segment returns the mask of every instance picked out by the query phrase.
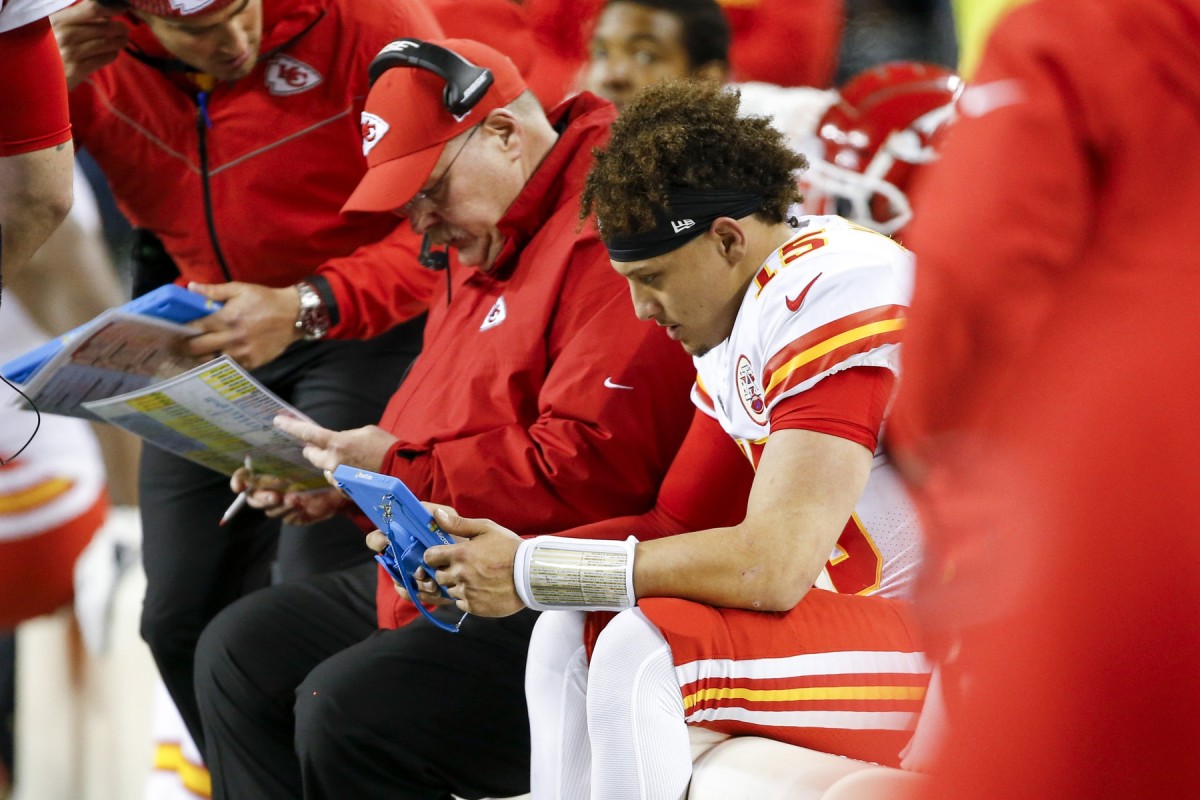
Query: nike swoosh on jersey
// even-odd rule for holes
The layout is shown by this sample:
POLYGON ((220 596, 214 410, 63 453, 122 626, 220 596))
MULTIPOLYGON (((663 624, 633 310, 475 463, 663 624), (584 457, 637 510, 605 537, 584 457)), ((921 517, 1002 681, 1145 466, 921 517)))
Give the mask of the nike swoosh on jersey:
POLYGON ((793 313, 799 310, 807 294, 814 284, 824 273, 820 273, 812 279, 795 299, 785 297, 785 301, 788 309, 793 313))
POLYGON ((607 388, 614 389, 618 389, 633 390, 634 387, 620 384, 614 382, 611 377, 607 377, 605 380, 603 385, 607 388))

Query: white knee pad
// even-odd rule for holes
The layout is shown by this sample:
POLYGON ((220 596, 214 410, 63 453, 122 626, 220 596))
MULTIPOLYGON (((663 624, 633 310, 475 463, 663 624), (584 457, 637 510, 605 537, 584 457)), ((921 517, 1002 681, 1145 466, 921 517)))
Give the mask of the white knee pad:
POLYGON ((529 650, 525 683, 531 730, 531 792, 534 800, 587 800, 590 780, 590 748, 587 735, 586 699, 588 680, 588 667, 583 638, 585 611, 549 611, 542 614, 535 626, 529 650))
POLYGON ((587 697, 588 730, 592 748, 592 797, 596 800, 620 798, 641 798, 645 800, 677 800, 685 795, 691 774, 690 747, 681 694, 669 645, 656 627, 636 608, 621 612, 605 629, 597 641, 589 673, 587 697))

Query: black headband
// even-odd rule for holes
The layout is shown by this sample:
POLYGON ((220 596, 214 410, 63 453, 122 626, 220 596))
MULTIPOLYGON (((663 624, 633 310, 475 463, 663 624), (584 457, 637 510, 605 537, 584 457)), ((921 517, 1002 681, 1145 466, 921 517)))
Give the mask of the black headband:
POLYGON ((709 230, 713 222, 720 217, 739 219, 760 210, 766 201, 762 195, 735 190, 702 190, 673 186, 667 190, 667 210, 656 214, 659 223, 651 230, 630 235, 605 237, 601 226, 601 235, 611 260, 619 262, 639 261, 655 257, 676 249, 709 230))

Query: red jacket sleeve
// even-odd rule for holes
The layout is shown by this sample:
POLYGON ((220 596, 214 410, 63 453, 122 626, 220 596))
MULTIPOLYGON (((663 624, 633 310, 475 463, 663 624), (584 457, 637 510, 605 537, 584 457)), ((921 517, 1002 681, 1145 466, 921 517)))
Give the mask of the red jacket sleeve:
POLYGON ((688 389, 693 373, 690 359, 656 327, 634 319, 627 295, 622 290, 594 307, 595 293, 577 293, 559 306, 555 328, 571 332, 559 346, 537 399, 538 413, 533 425, 504 425, 436 443, 430 449, 399 441, 385 461, 383 471, 401 478, 417 496, 448 503, 469 516, 502 514, 506 524, 521 533, 543 533, 647 507, 686 431, 690 419, 688 389), (508 492, 520 495, 521 503, 511 503, 508 492))
POLYGON ((631 535, 642 541, 706 528, 736 525, 744 519, 747 500, 754 475, 750 462, 713 418, 697 408, 688 432, 665 477, 654 508, 644 514, 610 519, 562 531, 561 536, 600 539, 624 539, 631 535))
POLYGON ((329 260, 317 269, 317 275, 325 279, 337 303, 338 323, 330 329, 330 337, 341 339, 364 339, 380 334, 397 324, 424 313, 437 282, 445 279, 444 274, 422 267, 417 260, 421 240, 406 223, 401 223, 382 240, 360 247, 348 256, 329 260))

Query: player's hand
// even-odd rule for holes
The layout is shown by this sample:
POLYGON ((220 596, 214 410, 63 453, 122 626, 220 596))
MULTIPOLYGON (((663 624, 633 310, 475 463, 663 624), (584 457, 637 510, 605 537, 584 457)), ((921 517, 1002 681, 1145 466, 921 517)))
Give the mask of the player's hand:
POLYGON ((524 605, 516 591, 513 574, 515 556, 521 540, 516 534, 489 520, 463 518, 452 508, 430 503, 424 503, 444 531, 468 541, 428 548, 425 552, 425 562, 436 570, 436 581, 445 587, 460 610, 474 615, 492 617, 508 616, 523 609, 524 605))
POLYGON ((104 8, 92 0, 85 0, 51 15, 50 20, 65 69, 68 91, 72 90, 90 74, 115 60, 128 42, 130 28, 119 16, 121 11, 104 8))
POLYGON ((374 425, 344 431, 333 431, 312 423, 280 415, 273 420, 276 427, 307 442, 301 453, 317 468, 330 471, 343 464, 373 471, 380 471, 387 452, 398 438, 379 427, 374 425))
POLYGON ((240 468, 231 476, 230 487, 235 492, 247 491, 247 506, 263 511, 266 516, 281 519, 285 524, 310 525, 335 516, 348 502, 348 498, 336 489, 305 491, 285 480, 275 476, 252 473, 244 468, 240 468))
MULTIPOLYGON (((419 568, 414 574, 415 583, 418 589, 418 596, 417 601, 424 605, 447 605, 455 602, 441 594, 436 583, 430 579, 423 568, 419 568)), ((367 534, 366 542, 368 547, 378 553, 382 553, 389 543, 387 537, 378 529, 367 534)), ((393 581, 394 589, 399 596, 409 601, 413 600, 401 582, 393 581)))
POLYGON ((190 326, 199 332, 185 343, 185 348, 191 355, 216 357, 222 354, 228 355, 246 369, 254 369, 273 360, 281 354, 287 346, 302 337, 295 324, 299 311, 299 295, 294 287, 274 288, 243 282, 231 282, 222 284, 189 284, 189 289, 224 304, 219 310, 195 321, 190 326))

